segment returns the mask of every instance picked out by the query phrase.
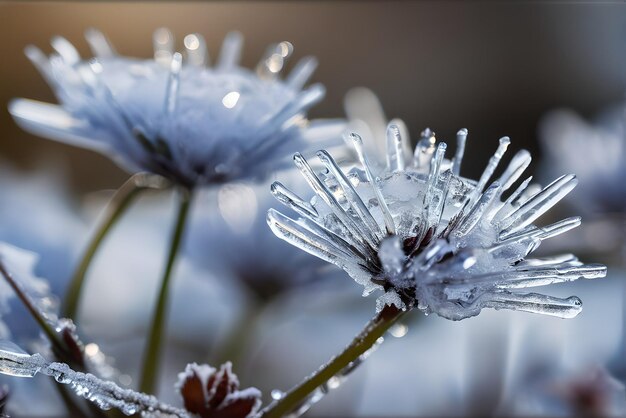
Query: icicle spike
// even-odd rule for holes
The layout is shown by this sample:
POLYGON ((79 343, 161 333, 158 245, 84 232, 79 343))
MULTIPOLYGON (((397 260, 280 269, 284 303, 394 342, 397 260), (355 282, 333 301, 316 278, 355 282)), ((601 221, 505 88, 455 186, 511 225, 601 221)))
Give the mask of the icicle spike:
POLYGON ((468 129, 464 128, 458 131, 456 135, 457 142, 457 146, 455 154, 452 165, 452 171, 456 176, 460 175, 460 170, 465 149, 466 141, 468 134, 468 129))
POLYGON ((94 55, 95 56, 102 59, 110 58, 116 56, 117 54, 113 46, 104 34, 100 31, 94 28, 88 28, 85 32, 85 37, 94 55))
POLYGON ((399 126, 395 124, 390 123, 387 128, 386 132, 387 144, 387 151, 386 155, 387 159, 387 169, 393 171, 405 171, 405 159, 403 147, 403 142, 399 126))
POLYGON ((197 33, 193 33, 185 36, 183 42, 185 48, 186 56, 186 61, 189 65, 202 67, 203 66, 208 65, 208 57, 206 43, 203 36, 197 33))
POLYGON ((390 211, 380 189, 376 183, 376 180, 373 174, 367 157, 364 152, 362 139, 357 133, 348 133, 348 139, 354 146, 361 164, 364 170, 377 199, 379 207, 382 212, 386 228, 388 234, 393 235, 396 233, 395 225, 390 211))

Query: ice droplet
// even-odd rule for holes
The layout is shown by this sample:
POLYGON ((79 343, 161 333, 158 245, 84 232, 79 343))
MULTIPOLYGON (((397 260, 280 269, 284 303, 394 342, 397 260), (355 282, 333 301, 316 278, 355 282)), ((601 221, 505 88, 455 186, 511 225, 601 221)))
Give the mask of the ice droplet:
POLYGON ((397 338, 401 338, 405 336, 408 332, 408 326, 404 324, 396 323, 387 331, 394 337, 397 338))
POLYGON ((285 395, 286 394, 282 391, 277 389, 273 389, 271 392, 271 398, 274 400, 278 400, 282 399, 285 395))

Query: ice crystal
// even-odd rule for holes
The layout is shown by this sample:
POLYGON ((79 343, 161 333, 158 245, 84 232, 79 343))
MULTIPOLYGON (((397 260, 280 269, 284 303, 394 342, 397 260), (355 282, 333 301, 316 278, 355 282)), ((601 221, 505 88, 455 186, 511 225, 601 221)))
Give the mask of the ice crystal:
POLYGON ((531 184, 528 177, 511 193, 504 195, 518 180, 531 161, 529 153, 524 150, 518 152, 497 180, 489 183, 510 142, 508 137, 503 138, 478 181, 468 180, 459 175, 467 134, 464 128, 457 133, 457 152, 451 161, 444 158, 446 143, 437 144, 434 133, 428 129, 423 132, 414 152, 407 155, 400 127, 391 123, 387 130, 386 165, 380 169, 369 161, 360 136, 353 133, 348 138, 354 145, 361 165, 344 172, 325 150, 317 154, 327 170, 317 175, 300 153, 293 160, 317 195, 309 203, 277 182, 273 184, 272 191, 276 198, 301 216, 294 220, 273 209, 268 212, 268 223, 277 236, 343 269, 356 281, 364 286, 364 295, 378 289, 386 292, 378 299, 377 310, 390 303, 404 309, 416 306, 426 313, 432 312, 449 319, 458 320, 477 315, 482 308, 509 309, 539 313, 567 318, 577 315, 583 307, 578 297, 559 298, 536 293, 522 293, 520 289, 585 278, 604 277, 607 268, 600 265, 584 265, 570 254, 540 259, 526 258, 542 241, 580 225, 580 218, 569 218, 544 227, 537 226, 532 223, 576 186, 576 176, 564 175, 542 189, 531 184))
POLYGON ((5 341, 0 343, 0 373, 20 377, 33 377, 39 373, 53 377, 58 383, 69 385, 77 395, 81 396, 96 404, 99 408, 106 410, 117 408, 127 415, 131 415, 139 413, 145 416, 163 414, 167 416, 188 417, 188 413, 181 409, 162 403, 154 396, 136 392, 129 389, 124 389, 109 381, 102 380, 91 374, 74 371, 67 364, 47 361, 39 354, 29 355, 13 344, 5 341))
POLYGON ((51 42, 55 52, 48 58, 35 46, 26 47, 26 54, 52 88, 61 105, 55 105, 24 99, 15 99, 9 106, 10 112, 20 125, 33 133, 108 154, 130 172, 143 170, 159 174, 186 185, 217 183, 243 178, 258 178, 280 167, 284 158, 297 150, 329 145, 324 140, 335 137, 344 124, 338 121, 307 121, 306 111, 324 97, 324 88, 318 84, 302 89, 318 64, 314 58, 308 57, 299 62, 283 81, 279 75, 293 49, 289 42, 281 42, 269 48, 254 72, 238 65, 243 37, 235 31, 226 36, 216 65, 208 67, 209 58, 204 40, 199 34, 189 34, 184 39, 185 54, 174 52, 174 37, 167 29, 161 28, 154 33, 154 59, 144 60, 119 56, 104 35, 92 28, 85 33, 95 58, 82 60, 75 48, 63 37, 54 37, 51 42))

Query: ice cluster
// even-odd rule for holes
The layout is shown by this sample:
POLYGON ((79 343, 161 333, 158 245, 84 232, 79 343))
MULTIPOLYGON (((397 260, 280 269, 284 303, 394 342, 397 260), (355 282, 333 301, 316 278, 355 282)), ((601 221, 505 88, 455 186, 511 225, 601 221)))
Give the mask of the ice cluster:
POLYGON ((580 225, 580 217, 568 218, 541 228, 532 223, 573 189, 577 181, 574 175, 564 175, 543 188, 530 182, 529 176, 510 192, 532 160, 526 150, 518 151, 496 181, 490 181, 510 142, 508 137, 503 137, 478 181, 462 178, 460 172, 467 134, 465 129, 458 131, 456 152, 452 160, 444 159, 447 144, 436 142, 434 133, 428 129, 424 131, 413 153, 407 153, 408 142, 397 125, 389 124, 387 131, 386 164, 371 163, 365 152, 361 137, 354 133, 348 135, 358 154, 360 165, 343 171, 327 151, 319 151, 317 155, 326 169, 318 175, 300 153, 293 160, 317 195, 308 202, 277 182, 272 185, 272 192, 278 200, 301 216, 297 219, 292 219, 273 209, 268 212, 268 223, 277 236, 306 251, 342 268, 356 281, 364 286, 364 296, 377 289, 385 292, 377 301, 378 310, 389 304, 402 308, 417 307, 426 313, 432 312, 449 319, 458 320, 477 315, 482 308, 511 309, 569 318, 578 314, 583 307, 578 297, 560 298, 537 293, 524 293, 520 289, 585 278, 604 277, 607 268, 601 265, 583 265, 575 256, 568 254, 547 258, 526 258, 542 241, 580 225))
POLYGON ((86 31, 86 37, 95 57, 84 61, 72 44, 62 37, 54 37, 51 42, 55 52, 48 57, 35 46, 27 46, 26 53, 53 90, 60 104, 56 105, 25 99, 16 99, 9 106, 10 113, 23 128, 33 133, 107 154, 129 171, 147 171, 162 175, 185 185, 217 183, 243 178, 259 178, 285 164, 284 158, 297 150, 329 146, 344 122, 329 120, 308 121, 306 111, 324 97, 324 88, 318 84, 303 88, 317 65, 313 57, 303 58, 283 81, 279 75, 293 49, 289 41, 271 45, 254 71, 238 65, 243 38, 236 31, 227 35, 216 63, 210 68, 206 45, 201 35, 192 33, 184 38, 184 54, 175 51, 174 37, 169 30, 162 28, 153 33, 154 59, 146 60, 120 56, 102 33, 92 29, 86 31))

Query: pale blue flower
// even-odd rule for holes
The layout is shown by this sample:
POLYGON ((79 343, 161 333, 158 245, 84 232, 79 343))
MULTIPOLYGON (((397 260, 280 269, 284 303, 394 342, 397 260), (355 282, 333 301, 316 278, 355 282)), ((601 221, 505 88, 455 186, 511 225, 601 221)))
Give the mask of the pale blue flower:
POLYGON ((92 29, 87 31, 86 36, 95 57, 84 61, 67 40, 58 36, 51 41, 55 52, 49 58, 34 46, 26 47, 26 53, 56 94, 59 106, 26 99, 15 99, 8 107, 15 120, 24 128, 33 133, 107 154, 128 171, 146 171, 160 174, 184 185, 211 184, 244 178, 257 179, 280 168, 285 157, 296 151, 329 146, 330 142, 343 127, 343 122, 336 120, 307 120, 306 111, 324 97, 324 88, 317 84, 303 88, 316 66, 316 60, 310 56, 301 60, 284 80, 278 76, 293 48, 289 42, 282 42, 270 47, 254 71, 238 65, 243 37, 237 33, 230 33, 226 38, 216 63, 210 67, 206 46, 200 34, 191 34, 184 38, 184 54, 174 52, 174 38, 167 29, 158 29, 154 35, 154 59, 145 60, 118 55, 102 33, 92 29))

